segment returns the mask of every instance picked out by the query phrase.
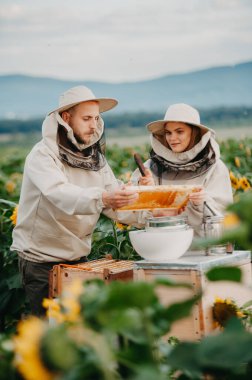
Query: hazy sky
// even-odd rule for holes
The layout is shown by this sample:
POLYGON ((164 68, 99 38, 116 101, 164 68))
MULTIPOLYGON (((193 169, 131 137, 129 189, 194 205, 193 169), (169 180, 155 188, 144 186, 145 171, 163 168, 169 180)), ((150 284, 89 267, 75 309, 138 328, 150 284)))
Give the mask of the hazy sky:
POLYGON ((70 1, 60 0, 0 0, 0 74, 19 73, 68 79, 95 80, 110 82, 132 81, 156 77, 166 74, 179 73, 221 65, 229 65, 252 60, 252 0, 88 0, 74 0, 70 1))

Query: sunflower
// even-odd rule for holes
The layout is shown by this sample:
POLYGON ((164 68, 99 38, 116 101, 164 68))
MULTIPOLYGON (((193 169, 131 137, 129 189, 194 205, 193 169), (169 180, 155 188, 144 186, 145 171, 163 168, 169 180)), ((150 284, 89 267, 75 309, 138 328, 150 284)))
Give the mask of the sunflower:
POLYGON ((246 147, 246 153, 247 157, 250 157, 251 155, 251 151, 250 147, 246 147))
POLYGON ((13 225, 15 226, 17 222, 17 218, 18 206, 16 206, 13 211, 12 215, 10 216, 10 220, 11 220, 13 225))
POLYGON ((213 305, 212 310, 213 319, 216 325, 220 327, 225 327, 226 324, 231 317, 238 317, 240 318, 244 316, 243 314, 239 309, 235 302, 231 299, 227 298, 228 299, 222 299, 218 297, 217 296, 213 305))
POLYGON ((246 177, 241 177, 239 180, 239 187, 243 189, 245 191, 249 190, 251 187, 250 183, 246 177))
POLYGON ((43 335, 45 331, 46 325, 43 321, 35 317, 31 317, 28 319, 24 320, 19 323, 18 328, 18 333, 14 339, 15 365, 25 380, 52 380, 56 378, 56 375, 51 372, 44 366, 42 361, 40 357, 40 342, 43 335))
POLYGON ((13 193, 16 187, 16 185, 12 180, 11 182, 10 180, 6 182, 5 187, 6 191, 10 194, 13 193))
POLYGON ((121 162, 121 167, 128 167, 129 165, 127 161, 125 160, 121 162))
POLYGON ((236 167, 239 168, 240 168, 241 165, 240 158, 236 156, 234 160, 235 164, 236 167))
POLYGON ((64 322, 65 320, 64 315, 62 314, 60 305, 58 301, 54 299, 50 299, 44 298, 42 304, 42 305, 46 310, 46 316, 59 324, 64 322))
POLYGON ((236 177, 235 176, 231 170, 230 173, 230 178, 232 186, 235 190, 239 189, 239 179, 236 177))
POLYGON ((119 230, 124 231, 128 230, 130 227, 129 225, 123 224, 118 222, 114 223, 116 224, 116 228, 119 230))
POLYGON ((51 318, 59 324, 65 322, 75 322, 79 320, 80 314, 80 308, 79 297, 84 291, 81 280, 77 279, 71 283, 68 288, 64 290, 60 299, 60 300, 53 299, 49 299, 45 298, 43 301, 43 307, 47 309, 46 313, 47 317, 51 318))
POLYGON ((66 321, 70 322, 74 322, 78 321, 80 314, 80 304, 77 299, 71 298, 64 298, 62 301, 62 306, 65 313, 65 317, 66 321))
POLYGON ((234 228, 238 226, 240 222, 240 220, 238 216, 234 213, 229 213, 225 215, 224 218, 223 224, 225 229, 234 228))

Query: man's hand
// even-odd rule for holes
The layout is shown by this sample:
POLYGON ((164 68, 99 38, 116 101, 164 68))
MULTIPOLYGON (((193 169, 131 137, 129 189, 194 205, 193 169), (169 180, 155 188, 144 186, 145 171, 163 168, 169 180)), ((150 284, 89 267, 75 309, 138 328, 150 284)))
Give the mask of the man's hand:
POLYGON ((140 185, 147 186, 151 186, 155 185, 154 179, 150 170, 146 168, 145 169, 145 176, 141 176, 138 181, 139 186, 140 185))
POLYGON ((109 192, 104 192, 102 195, 102 200, 105 207, 115 209, 123 207, 129 205, 133 203, 139 198, 139 194, 134 190, 130 190, 125 187, 124 185, 124 187, 116 189, 116 190, 109 192))
POLYGON ((199 206, 203 205, 203 204, 205 200, 205 192, 203 188, 201 189, 200 190, 189 195, 189 199, 193 205, 194 204, 195 206, 199 206))

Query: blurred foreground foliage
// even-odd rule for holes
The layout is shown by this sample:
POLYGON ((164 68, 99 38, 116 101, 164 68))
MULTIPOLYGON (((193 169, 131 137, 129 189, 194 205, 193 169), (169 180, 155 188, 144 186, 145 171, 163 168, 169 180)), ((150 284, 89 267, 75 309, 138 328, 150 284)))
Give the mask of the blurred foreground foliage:
MULTIPOLYGON (((229 319, 224 329, 197 342, 184 342, 168 336, 173 323, 189 315, 194 305, 200 299, 200 294, 193 294, 183 301, 164 306, 157 296, 159 286, 177 289, 182 287, 191 288, 188 284, 173 283, 165 279, 159 279, 153 282, 112 282, 106 286, 101 280, 94 280, 83 283, 73 283, 61 296, 58 300, 45 300, 50 322, 33 317, 20 321, 16 335, 3 335, 0 339, 0 379, 14 379, 21 378, 27 380, 81 380, 85 379, 112 380, 128 379, 133 380, 160 380, 185 379, 200 380, 209 376, 213 380, 249 380, 252 375, 252 333, 243 326, 242 319, 235 316, 229 319)), ((228 279, 232 282, 232 269, 228 279)))

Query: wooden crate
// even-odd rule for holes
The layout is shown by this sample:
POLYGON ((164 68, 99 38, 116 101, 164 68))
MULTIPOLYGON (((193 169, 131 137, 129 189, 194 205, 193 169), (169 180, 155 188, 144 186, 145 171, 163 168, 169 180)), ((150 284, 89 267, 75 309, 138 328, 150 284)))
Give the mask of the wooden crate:
POLYGON ((126 281, 133 280, 133 270, 134 262, 127 260, 101 259, 75 265, 69 265, 63 264, 55 265, 50 272, 49 279, 49 297, 52 298, 59 297, 63 290, 75 279, 88 280, 96 278, 99 278, 103 280, 108 283, 109 282, 116 280, 126 281))
POLYGON ((151 281, 156 278, 167 278, 177 282, 184 282, 192 285, 192 289, 182 288, 169 288, 162 286, 158 289, 158 294, 162 303, 167 305, 181 301, 199 292, 204 292, 201 300, 197 302, 193 308, 190 316, 174 323, 168 336, 175 336, 182 340, 197 340, 210 333, 215 329, 212 316, 212 306, 216 297, 224 298, 232 298, 239 307, 252 298, 251 289, 246 286, 251 284, 251 276, 250 251, 237 251, 230 255, 206 256, 202 253, 195 253, 191 252, 174 262, 160 263, 141 261, 135 263, 134 276, 134 280, 138 280, 151 281), (204 274, 208 270, 216 266, 231 266, 238 266, 243 271, 243 283, 241 284, 228 281, 209 282, 204 274))

